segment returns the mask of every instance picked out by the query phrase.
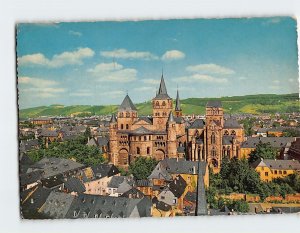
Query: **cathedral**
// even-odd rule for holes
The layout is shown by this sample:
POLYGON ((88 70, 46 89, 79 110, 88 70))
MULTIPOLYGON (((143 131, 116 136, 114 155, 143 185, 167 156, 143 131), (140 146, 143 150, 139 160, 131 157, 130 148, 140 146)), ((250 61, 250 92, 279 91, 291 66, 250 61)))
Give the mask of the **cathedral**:
POLYGON ((209 101, 206 106, 206 113, 205 120, 201 119, 185 120, 181 109, 178 89, 175 104, 175 108, 173 108, 173 100, 168 94, 163 75, 162 75, 158 92, 152 100, 152 117, 138 116, 137 109, 130 98, 127 94, 118 109, 117 114, 112 115, 109 126, 109 156, 110 162, 117 166, 127 169, 130 163, 134 161, 138 156, 150 157, 159 161, 165 158, 183 158, 194 161, 206 161, 211 166, 217 169, 220 167, 221 161, 224 156, 234 157, 239 155, 240 145, 244 138, 244 131, 241 125, 234 119, 230 118, 225 121, 222 106, 220 101, 209 101))

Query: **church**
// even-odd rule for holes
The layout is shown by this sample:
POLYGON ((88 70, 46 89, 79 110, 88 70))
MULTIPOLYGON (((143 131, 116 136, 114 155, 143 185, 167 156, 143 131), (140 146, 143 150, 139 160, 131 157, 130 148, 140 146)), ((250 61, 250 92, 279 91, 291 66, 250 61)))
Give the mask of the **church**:
POLYGON ((119 167, 127 169, 130 163, 134 161, 138 156, 150 157, 159 161, 165 158, 182 158, 193 161, 205 161, 216 169, 220 167, 221 161, 224 156, 234 157, 235 156, 239 157, 239 153, 240 145, 244 138, 244 131, 241 125, 234 119, 230 118, 226 120, 224 118, 223 109, 220 101, 209 101, 206 106, 206 113, 205 120, 201 119, 194 119, 190 121, 185 119, 181 108, 178 90, 175 102, 175 108, 173 108, 173 99, 168 95, 166 86, 163 75, 162 75, 158 92, 152 100, 152 117, 142 116, 138 116, 137 109, 130 98, 127 94, 119 107, 116 115, 112 114, 109 126, 109 156, 110 162, 119 167))

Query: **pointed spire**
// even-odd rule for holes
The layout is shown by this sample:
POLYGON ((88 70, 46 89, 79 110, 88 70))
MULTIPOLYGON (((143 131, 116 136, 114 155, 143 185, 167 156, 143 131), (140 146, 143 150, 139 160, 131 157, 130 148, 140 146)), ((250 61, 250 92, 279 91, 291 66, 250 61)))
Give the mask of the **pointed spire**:
POLYGON ((117 121, 115 114, 113 112, 111 119, 110 118, 110 123, 116 123, 117 121))
POLYGON ((169 99, 170 97, 168 95, 164 79, 163 74, 162 72, 162 74, 160 84, 158 92, 156 96, 157 99, 169 99))
POLYGON ((178 86, 177 88, 176 102, 175 109, 177 111, 181 111, 180 102, 179 95, 178 86))
POLYGON ((134 110, 132 111, 137 111, 136 107, 135 106, 132 101, 128 95, 129 94, 127 94, 121 104, 118 109, 120 111, 129 111, 127 110, 131 111, 134 110))
POLYGON ((174 117, 172 110, 169 115, 168 122, 174 122, 174 120, 175 122, 174 117))

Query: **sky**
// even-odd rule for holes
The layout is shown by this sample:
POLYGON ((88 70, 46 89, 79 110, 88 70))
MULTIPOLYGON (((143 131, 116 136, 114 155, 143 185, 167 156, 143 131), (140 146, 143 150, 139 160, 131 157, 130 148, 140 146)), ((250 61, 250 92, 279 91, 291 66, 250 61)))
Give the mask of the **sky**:
POLYGON ((296 22, 293 18, 285 17, 275 17, 271 18, 197 19, 161 20, 136 21, 45 23, 22 23, 17 25, 17 69, 19 97, 19 105, 21 109, 54 104, 73 105, 97 105, 120 104, 127 92, 135 104, 150 100, 154 97, 159 86, 160 79, 163 72, 169 96, 175 99, 177 86, 181 99, 193 97, 215 97, 270 93, 274 94, 293 93, 299 93, 297 39, 296 22))

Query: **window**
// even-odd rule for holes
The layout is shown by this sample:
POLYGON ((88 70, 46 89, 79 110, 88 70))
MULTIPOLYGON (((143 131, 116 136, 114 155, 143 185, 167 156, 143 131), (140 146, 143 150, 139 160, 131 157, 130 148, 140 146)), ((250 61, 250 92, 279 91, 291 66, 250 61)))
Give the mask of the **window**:
POLYGON ((126 129, 129 129, 129 125, 127 123, 126 125, 126 129))
POLYGON ((130 113, 128 112, 126 112, 126 117, 130 117, 130 113))
POLYGON ((284 172, 282 173, 286 175, 288 173, 286 171, 282 171, 284 172))
POLYGON ((156 106, 159 106, 159 102, 157 100, 156 102, 156 106))
POLYGON ((147 154, 150 154, 150 147, 147 147, 147 154))
POLYGON ((215 140, 216 140, 214 131, 211 136, 211 144, 215 144, 215 140))
POLYGON ((140 154, 140 148, 138 147, 136 148, 137 154, 140 154))
POLYGON ((236 134, 237 133, 233 130, 231 133, 232 136, 235 136, 236 134))
POLYGON ((276 171, 275 169, 274 174, 277 174, 277 170, 276 171))
POLYGON ((268 172, 265 172, 265 176, 268 176, 268 172))
POLYGON ((173 199, 173 204, 176 204, 177 202, 177 200, 175 199, 173 199))
POLYGON ((122 123, 121 125, 121 129, 125 128, 124 127, 122 123))
POLYGON ((282 171, 279 171, 279 174, 282 174, 282 171))
POLYGON ((144 136, 144 141, 146 141, 147 140, 147 136, 144 136))
POLYGON ((165 198, 165 196, 161 196, 161 199, 164 200, 165 198))
POLYGON ((164 100, 162 103, 162 106, 166 106, 166 104, 164 100))

